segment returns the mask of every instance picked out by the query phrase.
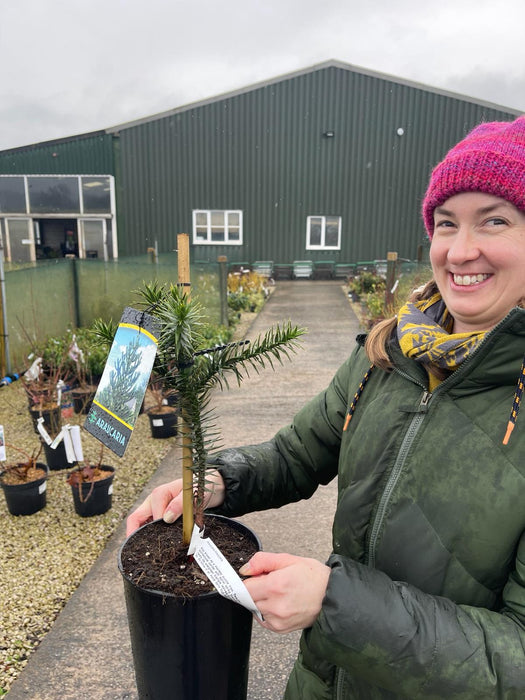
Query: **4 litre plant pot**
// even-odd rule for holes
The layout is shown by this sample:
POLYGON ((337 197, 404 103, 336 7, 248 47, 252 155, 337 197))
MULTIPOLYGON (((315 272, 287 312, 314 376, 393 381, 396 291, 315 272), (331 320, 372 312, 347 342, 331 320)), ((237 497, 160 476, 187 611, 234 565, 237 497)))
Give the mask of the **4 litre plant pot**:
POLYGON ((64 442, 62 441, 58 444, 56 448, 52 449, 50 445, 43 441, 43 444, 46 462, 50 470, 62 470, 67 468, 71 468, 73 464, 68 462, 64 442))
POLYGON ((28 408, 33 422, 34 431, 38 433, 37 424, 40 417, 44 418, 43 425, 48 433, 55 434, 59 430, 61 423, 61 410, 58 405, 50 409, 43 409, 36 407, 28 408))
POLYGON ((31 515, 43 509, 46 505, 46 495, 47 479, 49 471, 47 465, 42 463, 36 463, 36 468, 44 472, 43 476, 35 480, 19 484, 12 484, 4 483, 5 471, 0 474, 0 483, 2 487, 9 512, 13 515, 31 515))
POLYGON ((101 465, 100 468, 110 474, 105 478, 91 482, 85 482, 78 485, 73 483, 71 486, 75 510, 78 515, 84 517, 89 517, 102 514, 108 511, 112 505, 113 482, 114 476, 114 468, 107 465, 101 465))
MULTIPOLYGON (((142 587, 126 569, 128 565, 126 544, 135 537, 140 537, 143 529, 158 526, 159 520, 145 525, 130 536, 119 552, 119 566, 123 579, 138 694, 140 700, 165 700, 170 697, 179 700, 246 700, 252 623, 252 615, 248 610, 213 591, 191 598, 142 587)), ((243 533, 251 542, 254 552, 261 548, 256 535, 240 522, 208 514, 205 518, 219 518, 230 526, 233 532, 243 533)))
POLYGON ((96 387, 89 387, 87 388, 76 388, 71 391, 71 394, 73 402, 73 406, 75 414, 85 414, 89 413, 96 391, 96 387))
POLYGON ((177 435, 178 410, 174 409, 172 410, 167 410, 163 412, 151 411, 148 412, 148 417, 150 422, 151 436, 156 439, 163 439, 175 436, 177 435))

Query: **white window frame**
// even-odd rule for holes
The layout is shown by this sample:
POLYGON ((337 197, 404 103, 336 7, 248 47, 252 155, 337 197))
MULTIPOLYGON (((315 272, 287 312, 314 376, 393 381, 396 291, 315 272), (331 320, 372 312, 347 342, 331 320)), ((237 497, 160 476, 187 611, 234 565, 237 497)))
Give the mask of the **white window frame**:
POLYGON ((193 233, 192 237, 194 245, 233 245, 238 246, 243 244, 243 214, 242 210, 209 210, 198 209, 193 210, 192 223, 192 227, 193 233), (223 220, 224 240, 218 241, 212 240, 212 224, 211 226, 212 214, 219 213, 223 215, 223 220), (236 214, 239 218, 239 226, 233 226, 228 223, 228 218, 230 214, 236 214), (201 224, 197 225, 197 216, 203 214, 207 217, 205 227, 201 224), (206 228, 206 237, 205 241, 202 237, 197 237, 197 228, 206 228), (234 230, 238 232, 239 238, 237 240, 229 238, 229 232, 234 230))
POLYGON ((341 246, 341 227, 342 221, 340 216, 330 215, 311 215, 307 217, 306 232, 306 250, 340 250, 341 246), (328 218, 338 220, 338 238, 336 246, 329 246, 325 244, 326 222, 328 218), (321 244, 319 245, 310 244, 311 223, 313 219, 321 219, 321 244))

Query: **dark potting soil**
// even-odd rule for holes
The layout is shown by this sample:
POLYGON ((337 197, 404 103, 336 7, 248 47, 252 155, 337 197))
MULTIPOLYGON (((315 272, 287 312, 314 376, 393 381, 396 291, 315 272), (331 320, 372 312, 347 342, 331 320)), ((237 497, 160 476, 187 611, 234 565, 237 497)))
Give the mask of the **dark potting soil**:
MULTIPOLYGON (((182 520, 180 519, 170 526, 162 521, 157 521, 140 530, 125 543, 121 553, 122 567, 125 575, 141 588, 164 592, 178 596, 192 597, 214 590, 212 584, 194 560, 187 555, 187 546, 182 544, 182 520)), ((254 542, 245 534, 229 526, 225 521, 205 517, 205 530, 204 537, 209 537, 236 571, 251 558, 258 548, 254 542)))

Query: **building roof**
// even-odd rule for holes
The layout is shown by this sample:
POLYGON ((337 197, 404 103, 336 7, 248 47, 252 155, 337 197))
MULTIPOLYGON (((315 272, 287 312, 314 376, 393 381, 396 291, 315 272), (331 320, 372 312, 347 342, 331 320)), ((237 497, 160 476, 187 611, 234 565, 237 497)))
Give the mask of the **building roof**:
POLYGON ((233 90, 190 103, 165 111, 119 124, 100 130, 26 145, 4 150, 2 153, 15 152, 38 146, 62 143, 73 140, 107 134, 117 135, 121 131, 224 100, 304 75, 329 68, 336 68, 387 81, 400 85, 468 102, 513 114, 517 116, 521 115, 522 111, 449 91, 429 86, 418 82, 407 80, 391 75, 371 70, 333 59, 320 63, 233 90))

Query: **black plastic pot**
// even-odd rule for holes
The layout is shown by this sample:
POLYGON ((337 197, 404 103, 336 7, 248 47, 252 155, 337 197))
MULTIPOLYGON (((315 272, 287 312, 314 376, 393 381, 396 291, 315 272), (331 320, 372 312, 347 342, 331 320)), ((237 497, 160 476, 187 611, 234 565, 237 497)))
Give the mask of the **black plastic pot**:
POLYGON ((71 391, 71 396, 72 396, 74 412, 77 414, 85 414, 89 413, 96 391, 96 387, 91 388, 93 389, 83 390, 78 388, 71 391))
POLYGON ((52 449, 46 442, 42 441, 43 444, 46 462, 50 470, 62 470, 67 468, 71 468, 73 464, 67 461, 65 446, 63 441, 60 442, 56 448, 52 449))
POLYGON ((39 417, 44 417, 43 425, 48 433, 54 434, 60 429, 61 423, 61 410, 59 406, 52 409, 42 409, 31 407, 29 410, 33 423, 34 430, 38 433, 37 425, 39 417))
MULTIPOLYGON (((247 690, 252 621, 252 614, 245 608, 213 592, 194 598, 177 597, 163 592, 142 589, 129 579, 123 571, 121 547, 118 564, 123 577, 125 597, 139 700, 165 700, 170 697, 179 700, 246 700, 247 690)), ((254 533, 242 523, 219 516, 208 516, 228 521, 233 529, 243 530, 260 548, 260 542, 254 533)))
POLYGON ((148 416, 150 423, 151 435, 153 438, 160 439, 168 438, 177 435, 178 410, 174 410, 171 412, 158 413, 150 411, 148 412, 148 416))
POLYGON ((37 463, 36 466, 42 469, 46 472, 46 476, 36 480, 27 483, 14 485, 10 484, 4 484, 0 476, 0 481, 4 494, 9 512, 13 515, 30 515, 35 513, 44 508, 47 502, 46 498, 47 476, 49 471, 47 465, 42 463, 37 463))
POLYGON ((114 468, 106 465, 101 465, 101 469, 112 472, 109 477, 90 483, 83 483, 79 485, 71 485, 72 492, 75 510, 77 514, 83 517, 89 517, 102 514, 108 511, 112 505, 112 496, 113 488, 114 468))

